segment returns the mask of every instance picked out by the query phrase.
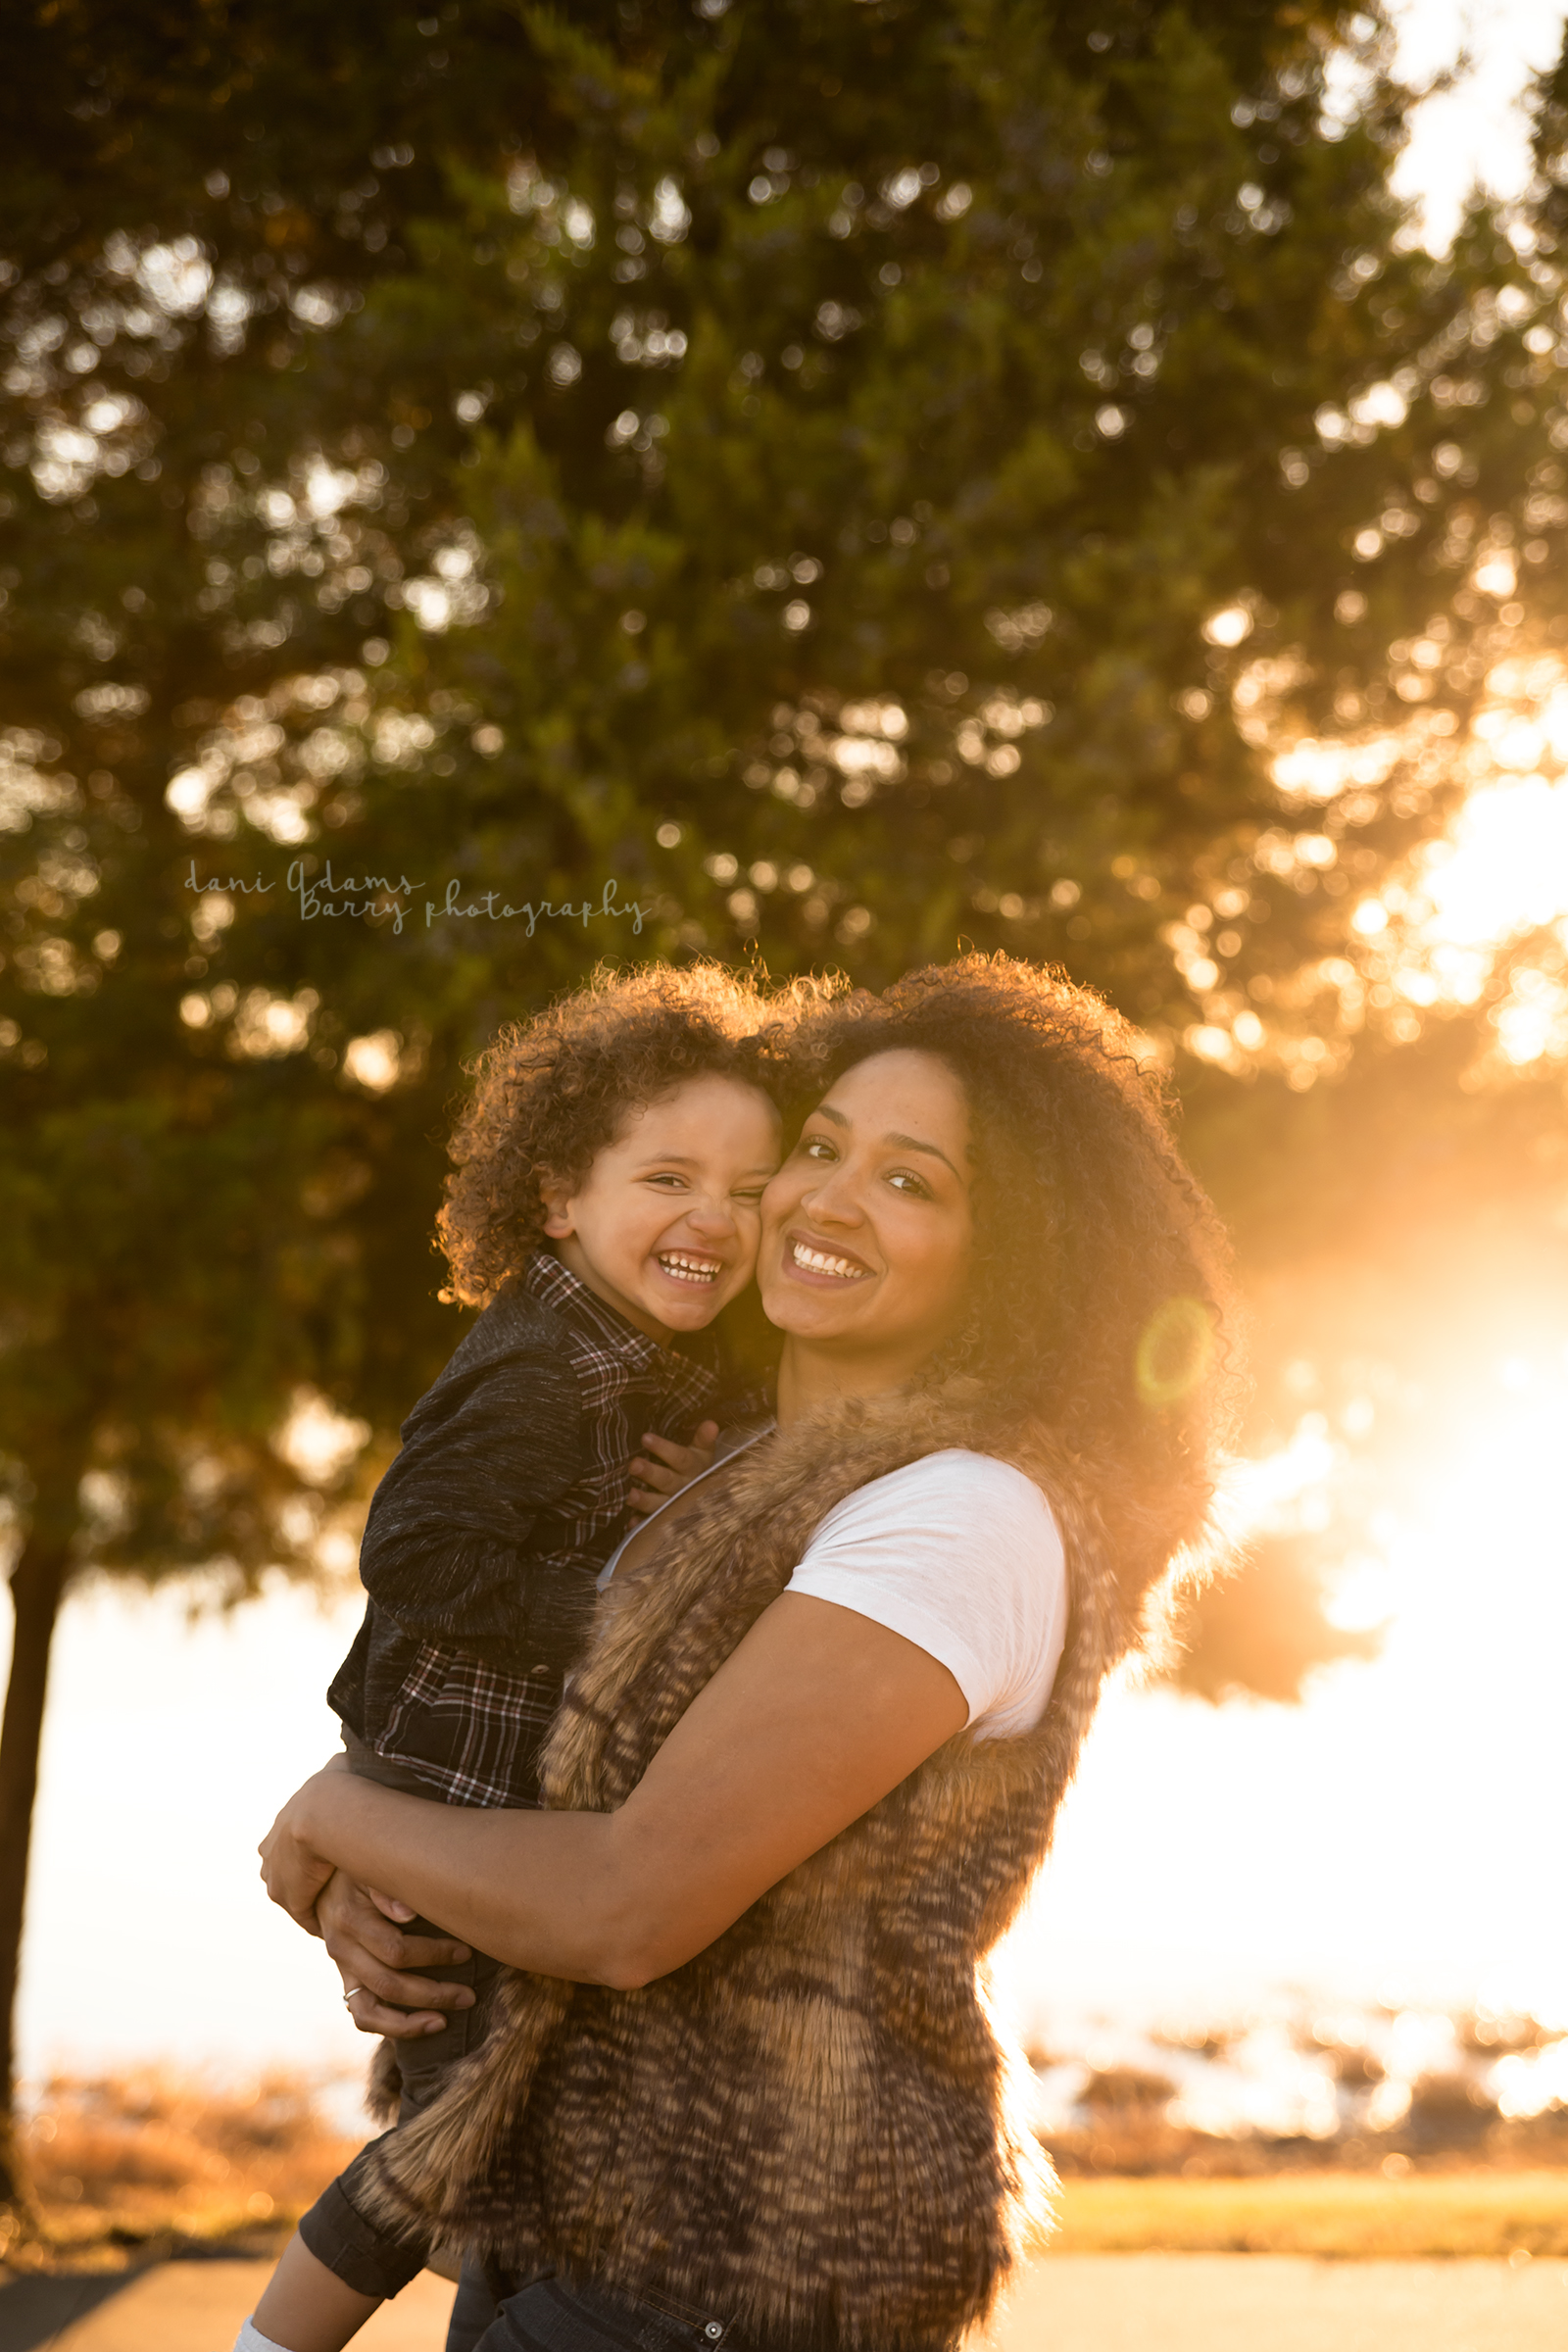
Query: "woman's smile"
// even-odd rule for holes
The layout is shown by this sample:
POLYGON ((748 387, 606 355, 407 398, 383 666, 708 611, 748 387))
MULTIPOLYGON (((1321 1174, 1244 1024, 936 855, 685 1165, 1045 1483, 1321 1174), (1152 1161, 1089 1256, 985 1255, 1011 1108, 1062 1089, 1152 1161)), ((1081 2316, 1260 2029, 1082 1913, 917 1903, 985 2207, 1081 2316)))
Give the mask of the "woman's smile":
POLYGON ((785 1270, 796 1278, 814 1283, 842 1284, 859 1282, 869 1277, 871 1270, 863 1261, 827 1243, 798 1231, 791 1231, 786 1237, 784 1259, 785 1270))
POLYGON ((895 1049, 868 1056, 843 1073, 806 1119, 796 1148, 763 1193, 759 1283, 765 1313, 788 1337, 778 1385, 781 1418, 843 1390, 846 1380, 870 1391, 900 1389, 951 1332, 961 1312, 968 1282, 973 1231, 968 1102, 959 1078, 944 1060, 922 1050, 895 1049))

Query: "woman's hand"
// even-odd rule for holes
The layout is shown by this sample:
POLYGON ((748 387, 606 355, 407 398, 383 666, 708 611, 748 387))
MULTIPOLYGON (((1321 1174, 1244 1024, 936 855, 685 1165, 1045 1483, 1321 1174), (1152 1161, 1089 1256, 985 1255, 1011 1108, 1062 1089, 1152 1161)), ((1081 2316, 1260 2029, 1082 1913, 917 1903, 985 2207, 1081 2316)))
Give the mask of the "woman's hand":
POLYGON ((311 1778, 287 1801, 258 1848, 262 1861, 262 1878, 271 1900, 286 1910, 307 1933, 318 1936, 322 1934, 315 1913, 318 1899, 336 1865, 318 1851, 306 1822, 320 1809, 319 1800, 344 1782, 343 1766, 335 1761, 311 1778))
POLYGON ((471 1957, 468 1945, 449 1938, 407 1935, 398 1920, 415 1917, 407 1906, 380 1895, 338 1871, 318 1894, 315 1910, 318 1930, 342 1977, 349 2013, 359 2031, 394 2039, 416 2038, 444 2030, 448 2011, 470 2008, 476 1996, 470 1987, 412 1974, 422 1967, 460 1964, 471 1957))
POLYGON ((683 1446, 653 1432, 645 1432, 642 1442, 645 1451, 634 1458, 630 1466, 632 1483, 630 1492, 632 1514, 636 1520, 645 1517, 712 1465, 718 1424, 710 1419, 699 1426, 691 1446, 683 1446))

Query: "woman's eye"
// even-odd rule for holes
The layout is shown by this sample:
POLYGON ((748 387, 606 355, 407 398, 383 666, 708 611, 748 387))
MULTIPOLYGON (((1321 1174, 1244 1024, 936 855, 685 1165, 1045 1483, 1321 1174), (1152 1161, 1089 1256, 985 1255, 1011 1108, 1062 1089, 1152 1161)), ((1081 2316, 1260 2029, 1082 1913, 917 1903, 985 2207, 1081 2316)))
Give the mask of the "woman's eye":
POLYGON ((929 1197, 929 1189, 921 1179, 908 1171, 896 1171, 889 1175, 888 1182, 895 1188, 922 1197, 929 1197))
POLYGON ((803 1139, 800 1149, 804 1155, 813 1158, 819 1158, 834 1155, 834 1148, 829 1139, 817 1136, 803 1139))

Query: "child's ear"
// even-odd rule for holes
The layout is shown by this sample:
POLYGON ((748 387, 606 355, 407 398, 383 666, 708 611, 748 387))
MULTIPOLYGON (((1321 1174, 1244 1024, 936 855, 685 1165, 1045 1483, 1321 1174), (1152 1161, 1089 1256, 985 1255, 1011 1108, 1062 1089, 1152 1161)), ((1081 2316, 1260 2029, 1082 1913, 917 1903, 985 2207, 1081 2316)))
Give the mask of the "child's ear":
POLYGON ((568 1239, 574 1231, 573 1197, 567 1186, 557 1181, 541 1180, 540 1196, 545 1211, 543 1230, 550 1239, 568 1239))

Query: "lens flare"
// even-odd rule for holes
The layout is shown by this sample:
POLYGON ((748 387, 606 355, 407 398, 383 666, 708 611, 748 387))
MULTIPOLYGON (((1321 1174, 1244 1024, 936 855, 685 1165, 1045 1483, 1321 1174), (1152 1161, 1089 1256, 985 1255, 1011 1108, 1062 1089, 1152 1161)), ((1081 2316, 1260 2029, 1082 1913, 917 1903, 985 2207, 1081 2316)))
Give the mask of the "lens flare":
POLYGON ((1177 1296, 1163 1301, 1145 1326, 1138 1345, 1135 1366, 1137 1391, 1144 1403, 1157 1409, 1181 1402, 1201 1383, 1213 1359, 1214 1327, 1211 1309, 1202 1301, 1193 1297, 1177 1296))

